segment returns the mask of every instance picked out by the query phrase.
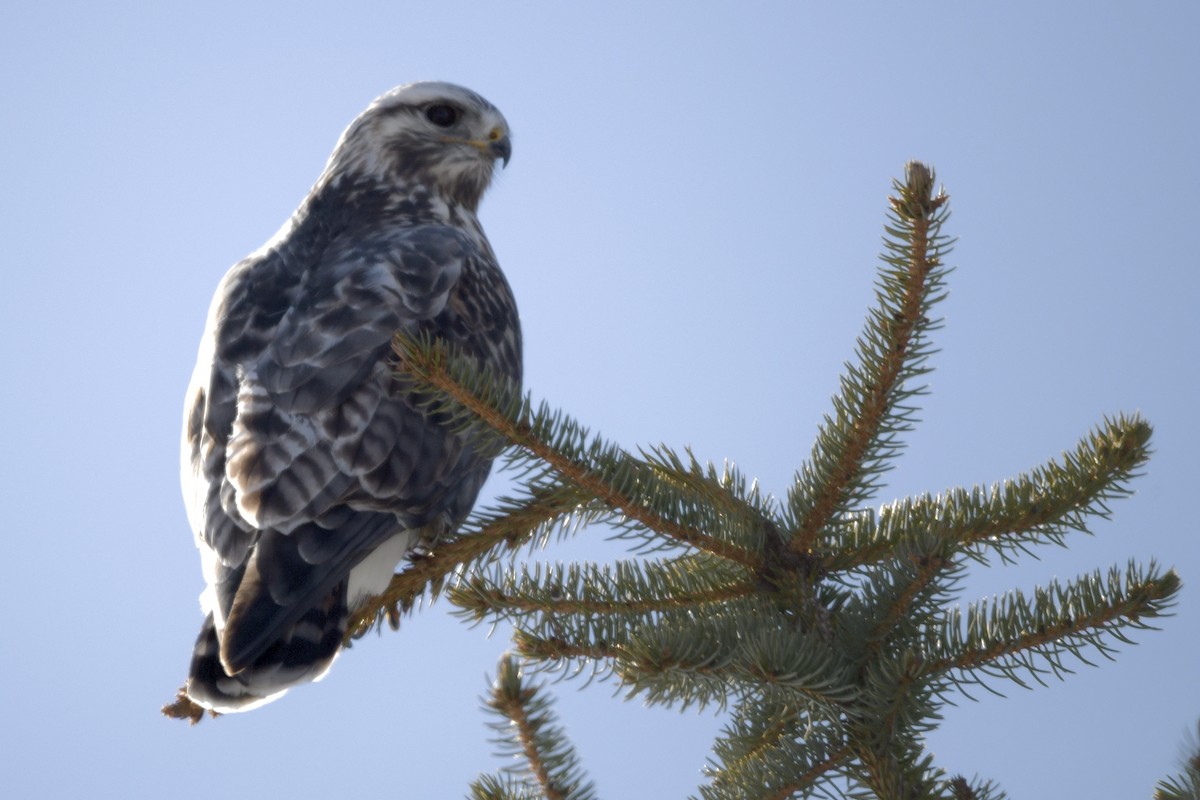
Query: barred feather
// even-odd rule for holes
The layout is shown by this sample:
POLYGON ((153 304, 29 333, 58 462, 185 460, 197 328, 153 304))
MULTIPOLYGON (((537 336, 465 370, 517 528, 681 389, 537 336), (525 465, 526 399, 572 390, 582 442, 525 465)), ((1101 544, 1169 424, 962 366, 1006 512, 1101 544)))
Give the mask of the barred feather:
POLYGON ((184 495, 208 586, 201 599, 206 618, 194 651, 187 691, 196 703, 221 712, 247 710, 325 673, 340 649, 349 613, 385 588, 392 571, 424 534, 455 528, 470 511, 495 456, 466 432, 453 432, 423 411, 404 380, 393 375, 388 346, 396 330, 430 332, 501 375, 521 380, 521 337, 515 301, 474 213, 499 157, 508 161, 508 126, 498 111, 479 95, 446 83, 417 83, 399 87, 380 97, 348 127, 309 196, 275 238, 227 272, 214 297, 185 408, 182 465, 184 495), (451 125, 438 125, 425 111, 440 104, 458 111, 451 125))

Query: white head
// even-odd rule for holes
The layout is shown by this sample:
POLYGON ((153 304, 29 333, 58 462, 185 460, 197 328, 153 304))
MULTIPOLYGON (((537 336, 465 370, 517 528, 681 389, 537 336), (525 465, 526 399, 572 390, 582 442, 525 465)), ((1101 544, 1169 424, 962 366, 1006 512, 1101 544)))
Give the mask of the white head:
POLYGON ((322 181, 366 177, 385 182, 426 185, 450 200, 474 211, 491 180, 497 158, 507 165, 512 150, 508 126, 502 114, 487 100, 466 88, 443 82, 419 82, 399 86, 378 97, 344 132, 326 166, 322 181))

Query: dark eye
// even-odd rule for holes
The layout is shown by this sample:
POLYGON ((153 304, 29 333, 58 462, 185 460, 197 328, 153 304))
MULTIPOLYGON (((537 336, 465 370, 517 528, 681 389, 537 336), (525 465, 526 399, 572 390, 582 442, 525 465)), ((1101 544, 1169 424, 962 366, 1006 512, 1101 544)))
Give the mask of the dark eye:
POLYGON ((428 106, 425 110, 425 116, 430 122, 439 127, 446 128, 450 127, 456 123, 460 117, 460 113, 458 109, 448 104, 436 104, 428 106))

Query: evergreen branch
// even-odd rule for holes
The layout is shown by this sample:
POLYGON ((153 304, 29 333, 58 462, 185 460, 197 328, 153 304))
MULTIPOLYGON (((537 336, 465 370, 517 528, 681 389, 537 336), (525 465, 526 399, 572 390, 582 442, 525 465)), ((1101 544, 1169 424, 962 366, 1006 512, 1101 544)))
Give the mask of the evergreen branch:
POLYGON ((1180 774, 1164 779, 1157 784, 1155 788, 1154 800, 1200 800, 1200 725, 1197 725, 1197 732, 1186 745, 1187 750, 1182 764, 1183 770, 1180 774))
POLYGON ((475 574, 450 590, 450 601, 466 615, 479 620, 490 614, 514 613, 520 615, 539 613, 548 615, 589 614, 647 615, 655 612, 733 600, 758 592, 757 582, 738 567, 725 560, 699 557, 658 562, 621 561, 612 566, 588 564, 524 565, 518 570, 497 568, 490 574, 475 574))
POLYGON ((551 699, 542 692, 543 687, 531 687, 526 684, 516 659, 507 655, 499 661, 497 676, 486 704, 487 708, 500 717, 500 721, 492 724, 500 754, 524 759, 526 766, 522 768, 511 768, 515 773, 524 774, 536 782, 546 800, 594 800, 594 788, 590 782, 586 782, 575 751, 566 738, 564 730, 555 723, 551 699))
POLYGON ((971 557, 985 562, 986 551, 996 551, 1005 562, 1011 560, 1009 550, 1027 551, 1029 545, 1047 543, 1062 545, 1068 532, 1089 532, 1088 519, 1109 517, 1108 502, 1131 494, 1128 484, 1149 459, 1152 427, 1138 416, 1121 416, 1106 421, 1077 444, 1075 450, 1017 477, 989 488, 953 489, 938 497, 924 496, 901 500, 880 508, 877 520, 870 512, 855 515, 821 557, 824 569, 833 574, 890 559, 898 549, 918 538, 939 537, 945 547, 960 548, 971 557))
MULTIPOLYGON (((628 621, 621 622, 611 617, 554 620, 540 624, 537 631, 519 628, 514 631, 513 641, 518 653, 543 668, 564 670, 574 662, 573 674, 577 674, 590 664, 592 678, 616 675, 622 685, 629 688, 629 697, 642 693, 647 704, 678 703, 682 710, 694 704, 701 708, 713 703, 724 706, 729 688, 724 662, 728 660, 728 653, 707 638, 673 638, 676 649, 634 641, 637 635, 628 621)), ((637 630, 655 631, 658 624, 637 625, 637 630)))
MULTIPOLYGON (((914 648, 906 648, 877 659, 862 672, 863 695, 873 700, 854 710, 857 725, 854 738, 872 752, 880 755, 917 752, 920 747, 920 736, 936 727, 936 715, 929 712, 931 698, 940 686, 927 674, 925 657, 914 648)), ((864 757, 860 747, 859 758, 864 757)))
MULTIPOLYGON (((935 675, 952 671, 960 673, 959 683, 964 682, 965 673, 1000 675, 1026 686, 1016 672, 1023 671, 1044 686, 1042 675, 1048 671, 1060 676, 1071 671, 1061 659, 1067 653, 1090 665, 1081 650, 1088 645, 1110 659, 1112 647, 1107 640, 1108 636, 1130 644, 1122 628, 1150 628, 1150 621, 1169 614, 1181 584, 1174 570, 1159 576, 1153 561, 1146 570, 1131 562, 1123 574, 1114 566, 1105 578, 1098 571, 1062 586, 1056 581, 1036 589, 1031 603, 1018 589, 991 602, 980 601, 968 607, 964 626, 960 611, 954 609, 927 643, 928 661, 923 668, 924 675, 935 675)), ((969 681, 983 685, 981 677, 969 681)))
POLYGON ((601 640, 596 642, 574 641, 553 634, 541 635, 522 629, 516 629, 513 633, 512 640, 516 653, 537 667, 565 668, 570 661, 589 662, 593 665, 593 676, 606 674, 612 671, 613 662, 624 653, 623 645, 601 640))
POLYGON ((830 772, 838 768, 853 755, 849 746, 844 746, 812 764, 809 768, 797 777, 777 786, 771 794, 765 796, 764 800, 787 800, 795 796, 797 792, 806 791, 813 787, 830 772))
POLYGON ((935 533, 931 533, 900 546, 890 561, 861 569, 849 575, 832 576, 844 586, 840 594, 845 595, 837 614, 838 639, 846 643, 847 654, 856 665, 861 680, 876 663, 890 663, 890 654, 901 652, 919 635, 929 619, 940 617, 942 606, 954 598, 954 590, 964 571, 959 561, 938 551, 947 549, 935 533))
POLYGON ((911 626, 913 620, 924 618, 913 611, 915 607, 945 591, 946 587, 935 583, 936 579, 943 576, 946 570, 954 568, 954 561, 938 555, 918 554, 911 556, 909 569, 903 571, 900 584, 894 588, 892 601, 882 604, 881 616, 866 639, 866 648, 862 658, 862 663, 871 663, 876 659, 882 647, 889 639, 889 634, 905 621, 911 626))
POLYGON ((438 594, 447 576, 487 557, 500 547, 515 549, 545 527, 556 524, 577 508, 582 499, 575 486, 560 485, 535 487, 530 496, 520 501, 510 500, 501 514, 490 516, 480 527, 470 526, 446 541, 436 543, 433 551, 410 562, 405 569, 393 577, 386 591, 351 614, 345 641, 362 636, 384 617, 396 628, 400 612, 409 610, 428 587, 434 597, 438 594))
POLYGON ((525 781, 517 781, 515 777, 498 775, 481 775, 470 783, 470 794, 468 800, 546 800, 543 795, 525 781))
POLYGON ((595 501, 574 484, 558 481, 526 482, 516 497, 500 496, 488 507, 475 509, 460 529, 460 536, 473 536, 480 532, 502 529, 513 531, 512 544, 508 549, 515 553, 520 543, 528 542, 531 548, 544 547, 552 536, 566 537, 587 526, 610 520, 613 516, 611 510, 595 501))
POLYGON ((1196 766, 1190 765, 1179 775, 1161 780, 1155 787, 1154 800, 1200 800, 1200 770, 1196 766))
POLYGON ((747 483, 745 476, 732 463, 726 463, 720 471, 710 462, 706 465, 699 462, 689 448, 685 448, 687 462, 664 444, 640 450, 643 460, 658 472, 664 480, 673 482, 720 510, 722 514, 737 516, 747 525, 778 524, 774 519, 775 505, 773 499, 762 497, 756 482, 747 483))
POLYGON ((940 800, 943 796, 938 787, 946 784, 945 774, 934 766, 930 755, 918 752, 898 754, 885 751, 878 752, 858 750, 855 755, 862 768, 861 782, 871 790, 857 796, 863 797, 914 800, 940 800))
POLYGON ((809 462, 802 467, 789 493, 788 506, 795 537, 791 546, 800 554, 810 553, 826 530, 841 514, 867 500, 878 486, 878 478, 902 447, 899 436, 911 428, 916 410, 904 402, 925 390, 906 388, 906 381, 929 371, 924 365, 932 351, 925 337, 938 323, 929 321, 928 310, 945 295, 938 292, 945 272, 940 266, 949 246, 939 232, 947 214, 945 193, 934 194, 934 172, 916 161, 906 165, 906 182, 893 182, 899 197, 890 198, 892 224, 886 227, 884 266, 880 272, 877 295, 880 305, 870 312, 867 328, 858 341, 859 366, 848 366, 840 395, 834 398, 835 417, 825 417, 809 462))
POLYGON ((1004 800, 1008 796, 991 781, 979 782, 978 778, 971 782, 963 776, 954 776, 946 782, 946 787, 950 792, 953 800, 1004 800))
POLYGON ((816 725, 810 720, 805 725, 803 711, 790 703, 766 696, 748 696, 743 698, 714 747, 715 761, 704 769, 712 783, 701 788, 701 795, 707 800, 741 799, 747 797, 747 787, 753 787, 758 796, 766 798, 789 798, 800 792, 809 792, 850 754, 842 733, 834 724, 816 725))
POLYGON ((757 630, 746 631, 744 625, 736 625, 744 631, 731 661, 731 673, 743 683, 778 687, 832 707, 841 707, 857 698, 858 690, 847 667, 838 655, 823 642, 819 633, 807 633, 793 629, 760 626, 757 630))
POLYGON ((722 766, 714 764, 706 771, 714 777, 714 783, 727 782, 729 775, 741 771, 743 765, 761 759, 762 754, 777 746, 781 740, 798 738, 803 735, 805 714, 799 707, 772 696, 749 695, 741 699, 714 745, 714 754, 722 766))
POLYGON ((515 780, 511 776, 481 775, 470 786, 469 800, 545 800, 542 794, 531 787, 527 783, 515 780))
POLYGON ((739 763, 733 766, 706 770, 713 779, 712 783, 699 789, 703 800, 745 800, 750 797, 765 800, 785 800, 799 796, 812 796, 821 789, 823 783, 829 781, 851 756, 850 746, 833 747, 823 742, 810 738, 800 740, 782 739, 775 746, 756 754, 757 758, 739 763))
MULTIPOLYGON (((855 645, 858 683, 863 701, 848 711, 852 743, 872 787, 879 793, 881 785, 910 785, 916 774, 904 768, 920 750, 919 736, 935 727, 937 716, 931 703, 935 684, 925 675, 926 658, 912 641, 921 639, 930 618, 939 615, 940 604, 963 571, 953 560, 924 549, 901 553, 892 564, 875 568, 869 580, 865 580, 858 595, 848 602, 840 621, 842 631, 855 645)), ((927 776, 921 773, 920 785, 928 785, 927 776)), ((880 797, 894 796, 881 792, 880 797)))
POLYGON ((820 633, 780 626, 779 617, 763 602, 749 599, 726 603, 719 614, 697 614, 689 610, 665 612, 648 619, 615 617, 564 616, 541 620, 531 628, 518 628, 514 638, 519 652, 528 659, 557 666, 574 659, 605 660, 604 673, 615 672, 632 696, 640 694, 651 704, 725 704, 731 683, 783 692, 798 703, 816 702, 831 708, 851 700, 856 694, 848 669, 837 654, 824 643, 820 633))
POLYGON ((574 420, 552 411, 544 404, 531 414, 528 403, 477 370, 465 359, 454 357, 443 344, 398 333, 392 344, 400 360, 400 373, 432 388, 440 399, 431 399, 429 409, 455 417, 456 408, 467 413, 462 425, 478 420, 582 490, 637 524, 686 546, 718 555, 754 570, 761 568, 760 543, 762 532, 756 525, 747 531, 727 523, 720 525, 720 516, 693 497, 659 480, 657 470, 597 437, 590 437, 574 420), (730 540, 717 538, 707 531, 722 531, 730 540))

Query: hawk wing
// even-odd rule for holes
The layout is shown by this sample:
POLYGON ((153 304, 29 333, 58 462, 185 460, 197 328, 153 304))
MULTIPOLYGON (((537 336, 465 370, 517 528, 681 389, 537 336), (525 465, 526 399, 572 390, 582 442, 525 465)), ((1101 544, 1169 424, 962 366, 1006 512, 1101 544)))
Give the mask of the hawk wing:
MULTIPOLYGON (((487 306, 472 296, 481 286, 462 277, 496 265, 461 229, 445 225, 427 225, 335 238, 312 263, 294 248, 271 249, 234 267, 223 282, 209 318, 209 364, 201 354, 187 415, 184 477, 198 544, 210 550, 210 604, 221 638, 220 659, 230 676, 248 667, 339 584, 369 552, 404 530, 415 530, 443 516, 456 525, 469 510, 491 463, 462 437, 429 419, 388 365, 389 342, 396 331, 429 328, 453 340, 477 336, 498 321, 469 316, 487 306)), ((515 328, 515 307, 505 285, 509 308, 506 322, 515 328)))

